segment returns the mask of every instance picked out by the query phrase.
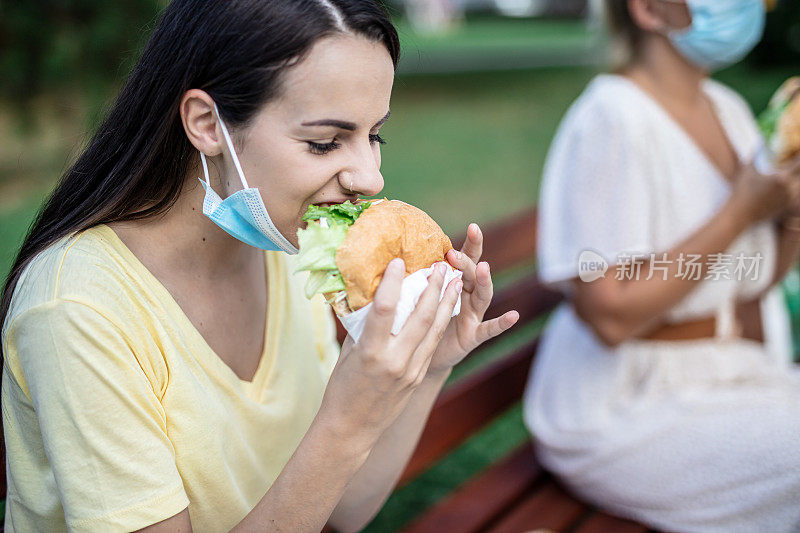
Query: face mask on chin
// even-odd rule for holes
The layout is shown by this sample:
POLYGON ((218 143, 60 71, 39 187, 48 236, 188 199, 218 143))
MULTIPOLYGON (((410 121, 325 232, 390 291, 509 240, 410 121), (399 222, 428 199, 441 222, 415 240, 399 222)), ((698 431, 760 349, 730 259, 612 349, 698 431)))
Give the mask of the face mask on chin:
POLYGON ((209 173, 205 155, 200 152, 204 178, 200 180, 205 190, 205 196, 203 204, 203 213, 219 227, 237 239, 254 247, 269 251, 282 251, 292 254, 297 254, 299 250, 287 240, 273 224, 258 188, 249 188, 229 134, 215 103, 214 108, 220 123, 224 138, 243 188, 223 200, 211 187, 209 173))
MULTIPOLYGON (((675 49, 691 63, 705 70, 712 71, 734 64, 746 56, 760 40, 763 34, 766 15, 763 0, 686 0, 686 4, 693 20, 688 28, 677 30, 668 30, 666 34, 675 49)), ((684 4, 679 0, 659 0, 663 2, 684 4)))

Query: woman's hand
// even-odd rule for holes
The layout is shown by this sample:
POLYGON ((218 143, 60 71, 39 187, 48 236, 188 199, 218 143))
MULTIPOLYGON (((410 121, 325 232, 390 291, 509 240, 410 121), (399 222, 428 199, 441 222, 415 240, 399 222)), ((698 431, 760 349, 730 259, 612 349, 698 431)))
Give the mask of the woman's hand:
POLYGON ((413 312, 398 335, 392 335, 391 330, 405 272, 403 261, 395 258, 389 265, 375 294, 362 336, 356 344, 348 335, 343 345, 339 359, 333 371, 320 408, 320 414, 334 421, 344 440, 343 445, 353 444, 353 437, 362 437, 361 443, 368 449, 404 410, 413 392, 422 382, 428 370, 432 355, 447 327, 458 297, 460 280, 452 280, 440 302, 439 297, 443 285, 445 268, 441 264, 429 278, 429 285, 422 294, 413 312))
POLYGON ((501 316, 484 322, 483 317, 489 306, 493 295, 493 287, 488 262, 478 262, 482 254, 483 236, 478 225, 473 223, 468 227, 466 240, 460 252, 452 250, 447 255, 447 260, 455 268, 463 272, 463 289, 461 295, 461 311, 449 324, 438 346, 431 362, 429 372, 440 372, 447 371, 463 359, 468 353, 487 340, 507 330, 517 322, 519 315, 516 311, 509 311, 501 316))
POLYGON ((775 218, 783 215, 789 210, 797 207, 800 202, 800 156, 788 164, 772 174, 765 175, 758 172, 752 164, 745 166, 736 177, 733 184, 733 190, 729 201, 733 202, 749 225, 765 219, 775 218))
MULTIPOLYGON (((800 153, 787 164, 778 170, 778 173, 784 175, 786 179, 796 184, 800 183, 800 153)), ((791 217, 795 218, 800 217, 800 194, 798 194, 796 198, 790 200, 790 204, 786 211, 782 214, 782 218, 791 217)))

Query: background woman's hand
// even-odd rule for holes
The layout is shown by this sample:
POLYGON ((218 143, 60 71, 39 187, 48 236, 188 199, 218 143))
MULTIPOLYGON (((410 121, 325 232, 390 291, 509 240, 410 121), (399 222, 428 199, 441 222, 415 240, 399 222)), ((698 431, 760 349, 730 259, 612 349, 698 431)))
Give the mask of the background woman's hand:
POLYGON ((394 259, 388 266, 373 300, 362 335, 357 344, 348 336, 343 345, 339 359, 333 371, 319 411, 332 418, 343 431, 343 435, 364 435, 368 447, 401 414, 415 389, 421 384, 428 370, 432 355, 448 325, 458 297, 460 280, 452 280, 440 302, 445 270, 443 264, 429 276, 429 284, 421 296, 415 309, 398 335, 392 335, 391 331, 405 271, 402 259, 394 259))
POLYGON ((434 354, 430 367, 431 372, 447 371, 478 346, 489 339, 500 334, 515 324, 519 318, 517 311, 510 311, 492 320, 482 321, 493 296, 493 286, 488 263, 479 261, 482 253, 483 236, 478 225, 473 223, 467 228, 467 237, 461 251, 450 250, 447 255, 447 259, 450 264, 463 272, 463 289, 461 295, 461 311, 450 323, 434 354))
POLYGON ((781 216, 800 202, 800 156, 774 173, 765 175, 758 172, 752 163, 744 167, 734 180, 732 194, 730 200, 738 205, 743 215, 750 224, 758 222, 762 220, 781 216))
MULTIPOLYGON (((784 174, 788 180, 796 184, 800 184, 800 154, 798 154, 787 164, 777 171, 784 174)), ((791 199, 789 207, 783 214, 783 216, 800 217, 800 194, 797 194, 797 196, 791 199)))

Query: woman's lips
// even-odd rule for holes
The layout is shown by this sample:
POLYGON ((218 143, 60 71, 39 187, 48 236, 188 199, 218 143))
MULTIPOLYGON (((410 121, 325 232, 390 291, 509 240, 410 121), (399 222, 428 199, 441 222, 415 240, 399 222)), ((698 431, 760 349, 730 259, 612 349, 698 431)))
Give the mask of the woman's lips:
POLYGON ((340 204, 349 201, 355 203, 359 198, 345 198, 343 199, 339 199, 331 201, 321 202, 312 204, 321 207, 329 207, 333 205, 340 204))

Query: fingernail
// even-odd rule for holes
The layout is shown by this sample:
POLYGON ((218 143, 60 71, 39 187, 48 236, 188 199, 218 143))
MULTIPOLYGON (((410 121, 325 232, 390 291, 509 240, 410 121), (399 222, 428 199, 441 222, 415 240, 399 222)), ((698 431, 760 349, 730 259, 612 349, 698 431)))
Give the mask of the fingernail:
POLYGON ((403 268, 404 270, 404 263, 402 259, 400 258, 396 258, 392 260, 388 266, 388 268, 392 269, 393 272, 400 272, 403 268))
POLYGON ((459 251, 455 251, 456 258, 457 260, 461 260, 462 256, 462 253, 459 251))
POLYGON ((458 280, 455 285, 455 288, 458 293, 461 293, 463 286, 463 282, 460 280, 458 280))
POLYGON ((446 272, 446 268, 443 264, 439 263, 436 267, 436 272, 441 275, 443 276, 446 272))

